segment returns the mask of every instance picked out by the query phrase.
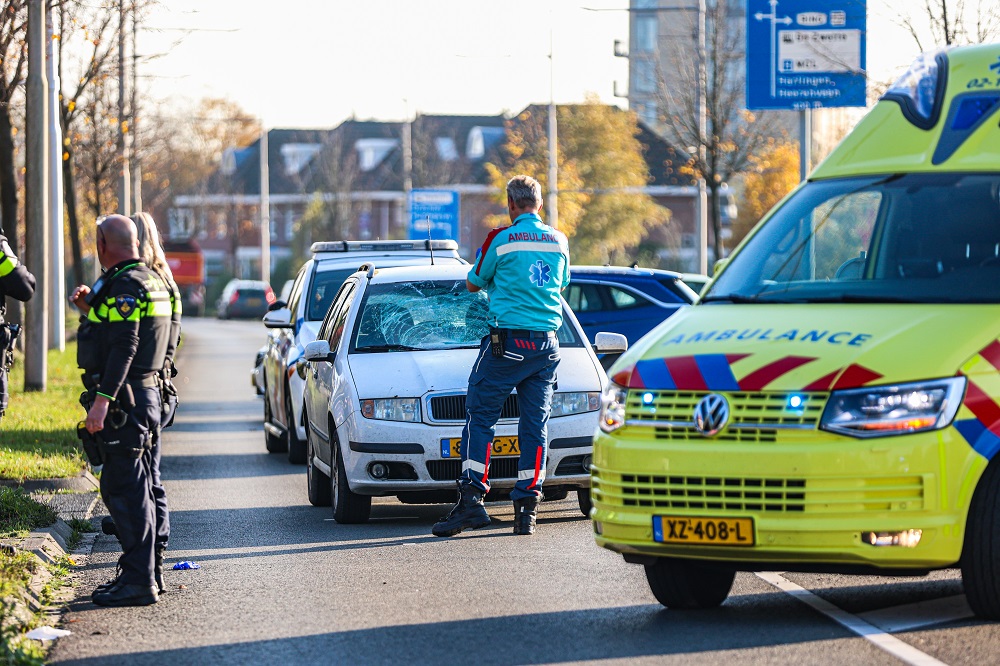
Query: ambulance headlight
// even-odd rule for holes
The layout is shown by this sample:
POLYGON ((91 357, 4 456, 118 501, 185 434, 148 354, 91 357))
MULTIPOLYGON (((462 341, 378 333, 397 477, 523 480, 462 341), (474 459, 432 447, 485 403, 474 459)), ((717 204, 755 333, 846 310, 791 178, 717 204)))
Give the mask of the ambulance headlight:
POLYGON ((602 431, 609 433, 619 429, 625 422, 627 389, 613 382, 609 381, 602 393, 601 400, 600 420, 599 425, 602 431))
POLYGON ((966 385, 965 377, 954 377, 932 381, 835 391, 830 396, 820 422, 821 429, 861 438, 898 435, 945 428, 952 422, 962 401, 966 385))

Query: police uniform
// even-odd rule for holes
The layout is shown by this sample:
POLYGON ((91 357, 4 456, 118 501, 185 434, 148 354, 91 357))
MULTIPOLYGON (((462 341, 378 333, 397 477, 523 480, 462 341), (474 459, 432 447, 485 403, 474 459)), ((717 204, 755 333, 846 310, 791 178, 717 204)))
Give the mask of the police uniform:
POLYGON ((0 234, 0 418, 4 414, 9 401, 8 382, 8 372, 13 360, 13 352, 20 330, 18 326, 6 324, 4 319, 6 299, 7 295, 19 301, 27 301, 33 296, 35 285, 35 278, 19 261, 9 245, 6 237, 0 234))
POLYGON ((470 494, 481 505, 481 497, 490 490, 489 473, 491 446, 503 406, 513 389, 517 389, 520 415, 518 429, 520 452, 517 483, 510 494, 515 506, 515 534, 531 534, 534 530, 534 515, 544 482, 547 453, 547 426, 557 365, 560 359, 557 331, 562 322, 561 290, 568 285, 570 259, 566 236, 543 222, 536 213, 526 213, 517 217, 511 226, 493 230, 488 236, 468 277, 468 282, 488 292, 491 334, 482 340, 480 352, 470 374, 466 405, 467 416, 460 448, 463 465, 459 486, 460 500, 452 514, 439 522, 432 531, 439 536, 451 536, 459 528, 484 526, 490 522, 484 510, 473 509, 483 520, 458 524, 461 515, 470 515, 466 500, 470 494), (523 525, 517 518, 525 509, 530 514, 523 525), (493 334, 500 339, 491 343, 493 334))
POLYGON ((104 459, 101 481, 101 495, 112 517, 123 552, 119 560, 120 574, 116 582, 123 585, 154 586, 154 563, 157 540, 170 532, 163 503, 163 515, 158 515, 151 456, 152 439, 161 421, 161 400, 156 375, 163 368, 170 340, 172 310, 169 290, 160 277, 140 261, 134 259, 117 263, 92 289, 89 297, 90 309, 78 335, 78 363, 85 371, 85 381, 92 392, 112 401, 103 429, 98 434, 104 459))

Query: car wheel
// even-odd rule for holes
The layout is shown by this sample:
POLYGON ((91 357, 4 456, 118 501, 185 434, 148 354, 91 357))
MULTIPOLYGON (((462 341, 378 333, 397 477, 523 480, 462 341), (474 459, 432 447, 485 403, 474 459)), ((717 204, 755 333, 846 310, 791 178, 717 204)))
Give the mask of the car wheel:
POLYGON ((962 577, 968 603, 976 615, 985 619, 1000 620, 1000 466, 995 461, 985 471, 978 484, 971 503, 967 520, 961 564, 962 577))
POLYGON ((329 478, 315 467, 314 461, 316 450, 313 444, 314 436, 311 432, 311 428, 306 427, 306 471, 308 498, 311 504, 318 507, 331 505, 331 483, 329 478))
POLYGON ((702 609, 718 607, 727 598, 735 577, 735 570, 683 560, 668 558, 660 558, 653 564, 645 566, 646 577, 650 588, 658 602, 669 608, 680 609, 702 609))
MULTIPOLYGON (((278 435, 274 435, 265 428, 264 431, 266 450, 271 453, 285 452, 287 445, 285 439, 278 435)), ((268 395, 267 396, 266 390, 263 398, 264 406, 264 413, 263 420, 265 424, 273 423, 273 416, 268 395)))
POLYGON ((287 431, 287 446, 289 463, 300 464, 306 462, 306 442, 298 437, 296 424, 293 423, 294 417, 290 394, 290 388, 286 388, 285 406, 287 415, 288 428, 287 431))
POLYGON ((353 524, 366 523, 369 519, 371 507, 371 497, 355 493, 350 490, 339 442, 331 430, 331 499, 333 514, 335 521, 342 524, 353 524))
POLYGON ((579 509, 585 517, 589 517, 593 505, 592 504, 591 496, 589 488, 581 488, 577 490, 577 497, 579 509))

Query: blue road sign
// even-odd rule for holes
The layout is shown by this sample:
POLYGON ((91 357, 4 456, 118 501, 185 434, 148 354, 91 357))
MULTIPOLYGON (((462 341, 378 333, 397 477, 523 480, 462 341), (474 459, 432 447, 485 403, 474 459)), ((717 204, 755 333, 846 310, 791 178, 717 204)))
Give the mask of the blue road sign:
POLYGON ((449 190, 415 189, 410 192, 410 212, 409 239, 428 239, 428 225, 430 229, 430 239, 452 239, 459 241, 460 226, 459 221, 459 196, 457 192, 449 190))
POLYGON ((746 56, 747 78, 746 100, 748 109, 773 109, 796 110, 825 107, 866 106, 866 0, 747 0, 746 56))

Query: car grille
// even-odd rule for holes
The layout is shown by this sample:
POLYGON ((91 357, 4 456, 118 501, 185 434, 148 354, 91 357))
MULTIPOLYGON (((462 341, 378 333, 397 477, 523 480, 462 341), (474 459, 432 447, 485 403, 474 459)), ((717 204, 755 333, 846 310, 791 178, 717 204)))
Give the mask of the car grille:
POLYGON ((797 512, 837 514, 884 511, 918 511, 924 508, 923 478, 919 476, 803 479, 797 478, 723 477, 633 474, 617 474, 601 472, 592 477, 594 499, 610 506, 731 511, 776 512, 797 512))
MULTIPOLYGON (((438 481, 458 479, 461 475, 462 469, 462 460, 457 459, 453 460, 433 460, 427 461, 428 472, 433 480, 438 481)), ((489 479, 503 479, 518 478, 518 458, 514 457, 492 458, 490 462, 489 479)))
MULTIPOLYGON (((795 393, 804 402, 796 409, 788 407, 790 393, 733 392, 725 394, 730 406, 730 419, 725 429, 712 439, 720 441, 753 442, 775 442, 780 428, 812 429, 817 427, 828 397, 826 393, 795 393)), ((709 392, 647 391, 639 389, 629 391, 626 403, 626 419, 630 425, 648 425, 654 428, 654 436, 658 439, 703 439, 703 435, 694 428, 693 416, 696 405, 709 392)))
MULTIPOLYGON (((464 422, 466 418, 466 395, 460 395, 434 396, 429 399, 431 420, 436 422, 445 421, 453 421, 464 422)), ((512 394, 506 399, 499 419, 519 419, 519 410, 517 394, 512 394)))

